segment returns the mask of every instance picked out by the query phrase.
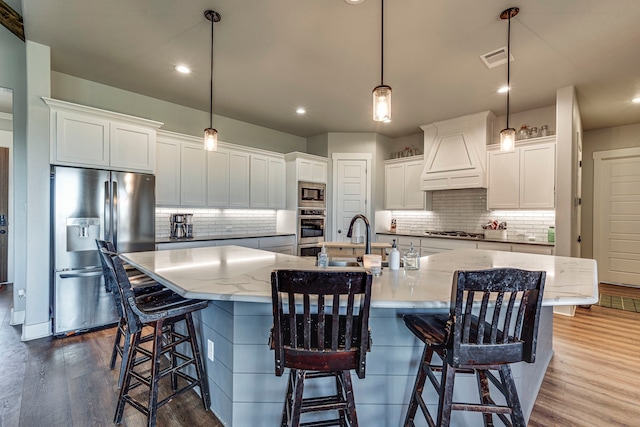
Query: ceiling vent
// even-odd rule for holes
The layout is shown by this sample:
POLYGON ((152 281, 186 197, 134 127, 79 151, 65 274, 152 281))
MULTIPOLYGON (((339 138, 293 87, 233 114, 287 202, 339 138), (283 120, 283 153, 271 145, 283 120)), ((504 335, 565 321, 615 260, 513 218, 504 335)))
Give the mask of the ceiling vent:
MULTIPOLYGON (((486 66, 491 69, 503 64, 506 64, 507 50, 507 46, 500 48, 491 52, 481 55, 480 57, 486 66)), ((511 53, 510 58, 511 61, 514 61, 513 53, 511 53)))

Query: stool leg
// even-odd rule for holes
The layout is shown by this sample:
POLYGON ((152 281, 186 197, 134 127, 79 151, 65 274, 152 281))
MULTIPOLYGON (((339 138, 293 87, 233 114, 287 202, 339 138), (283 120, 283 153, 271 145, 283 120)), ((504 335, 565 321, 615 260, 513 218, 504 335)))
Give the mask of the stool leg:
MULTIPOLYGON (((480 398, 482 404, 487 405, 491 404, 492 399, 491 398, 489 383, 485 370, 477 369, 476 374, 480 398)), ((483 413, 483 419, 485 427, 493 427, 493 414, 489 413, 483 413)))
MULTIPOLYGON (((123 381, 120 390, 114 420, 114 424, 119 425, 122 420, 126 400, 129 390, 132 377, 131 373, 135 365, 136 352, 135 350, 140 342, 140 336, 143 331, 137 331, 131 338, 133 349, 128 354, 126 359, 122 359, 127 363, 121 367, 121 375, 123 370, 124 372, 123 381)), ((130 339, 125 339, 125 346, 128 340, 130 339)))
POLYGON ((287 383, 287 390, 285 398, 285 401, 282 414, 281 427, 287 427, 292 409, 292 405, 293 385, 296 375, 296 369, 290 369, 289 375, 287 383))
MULTIPOLYGON (((334 372, 334 377, 336 389, 336 400, 342 403, 346 402, 346 394, 343 386, 344 382, 344 378, 342 377, 341 372, 334 372)), ((344 410, 339 410, 339 416, 340 426, 347 426, 347 415, 344 410)))
POLYGON ((149 398, 148 409, 148 427, 154 427, 156 424, 158 394, 160 366, 162 354, 163 339, 162 334, 163 324, 163 320, 158 320, 155 324, 154 337, 152 349, 151 365, 149 398))
POLYGON ((200 387, 202 400, 204 409, 209 409, 211 404, 209 384, 202 358, 199 345, 198 345, 196 333, 191 313, 187 313, 186 318, 186 322, 188 333, 190 337, 190 343, 200 387))
MULTIPOLYGON (((178 359, 175 353, 177 349, 172 345, 174 341, 175 337, 175 324, 171 323, 167 328, 165 333, 165 337, 166 345, 170 346, 170 353, 171 367, 173 368, 178 365, 178 359)), ((178 377, 175 371, 172 370, 171 375, 171 385, 174 392, 178 389, 178 377)), ((200 371, 197 371, 198 376, 200 371)))
MULTIPOLYGON (((405 427, 410 427, 414 425, 414 420, 419 403, 418 396, 421 396, 423 391, 425 382, 427 377, 426 370, 431 362, 433 350, 429 345, 425 345, 421 361, 418 368, 418 372, 411 397, 404 424, 405 427)), ((428 418, 426 414, 424 416, 428 418)))
MULTIPOLYGON (((118 387, 122 388, 124 377, 124 371, 126 371, 126 366, 131 350, 131 335, 129 331, 128 325, 124 324, 123 327, 123 343, 121 359, 121 363, 118 387)), ((141 330, 138 340, 140 340, 142 332, 141 330)))
POLYGON ((358 427, 358 422, 357 418, 355 401, 354 396, 350 371, 341 371, 341 374, 345 388, 347 405, 347 412, 351 427, 358 427))
MULTIPOLYGON (((110 369, 114 369, 117 356, 119 354, 120 342, 124 325, 124 319, 121 317, 118 323, 114 343, 112 354, 110 362, 110 369)), ((121 385, 119 382, 119 386, 121 385)))
POLYGON ((499 371, 502 383, 506 393, 505 398, 506 396, 507 405, 512 409, 511 418, 513 423, 513 427, 526 427, 526 424, 516 389, 515 382, 509 365, 500 365, 499 371))
POLYGON ((448 427, 450 423, 452 402, 453 400, 453 390, 456 370, 443 359, 442 374, 439 395, 437 425, 440 427, 448 427))
POLYGON ((304 382, 306 375, 306 370, 296 370, 294 382, 293 387, 293 401, 291 413, 291 418, 289 421, 289 427, 298 427, 300 423, 301 410, 303 395, 304 386, 304 382))

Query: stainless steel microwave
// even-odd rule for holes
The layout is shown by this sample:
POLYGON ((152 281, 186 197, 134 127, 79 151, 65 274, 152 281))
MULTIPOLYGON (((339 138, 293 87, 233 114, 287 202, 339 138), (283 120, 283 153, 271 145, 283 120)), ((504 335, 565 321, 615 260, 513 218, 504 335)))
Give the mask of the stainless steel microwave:
POLYGON ((298 184, 298 207, 326 207, 326 184, 305 182, 300 181, 298 184))

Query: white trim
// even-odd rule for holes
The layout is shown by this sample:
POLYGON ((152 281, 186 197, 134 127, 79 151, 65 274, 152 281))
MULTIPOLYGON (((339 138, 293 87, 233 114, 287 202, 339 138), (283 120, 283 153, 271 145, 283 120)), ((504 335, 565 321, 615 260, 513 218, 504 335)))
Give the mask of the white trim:
MULTIPOLYGON (((338 171, 337 162, 340 160, 366 160, 366 191, 365 216, 370 219, 373 219, 372 188, 372 153, 332 153, 331 157, 332 161, 332 203, 331 210, 333 214, 328 216, 330 219, 330 223, 332 240, 337 241, 337 228, 334 223, 337 216, 335 211, 337 204, 338 182, 338 171)), ((371 229, 375 231, 375 223, 371 223, 371 229)))
POLYGON ((7 245, 8 250, 7 263, 7 282, 12 283, 14 282, 14 254, 15 250, 14 243, 14 233, 15 235, 14 225, 16 214, 14 210, 14 179, 13 148, 13 139, 14 135, 13 131, 0 130, 0 134, 7 133, 6 141, 3 141, 4 138, 0 138, 0 147, 8 149, 8 154, 9 158, 8 163, 8 204, 7 208, 8 216, 8 226, 7 230, 8 234, 7 245))
POLYGON ((28 341, 45 337, 52 335, 52 328, 51 321, 47 321, 42 323, 29 325, 23 323, 21 341, 28 341))
MULTIPOLYGON (((632 156, 636 156, 640 155, 640 147, 632 147, 630 148, 616 149, 601 151, 597 151, 593 153, 593 160, 605 160, 632 156)), ((600 182, 596 180, 595 182, 600 182)))
POLYGON ((14 308, 11 308, 11 312, 10 325, 15 326, 24 324, 25 318, 25 311, 14 311, 14 308))

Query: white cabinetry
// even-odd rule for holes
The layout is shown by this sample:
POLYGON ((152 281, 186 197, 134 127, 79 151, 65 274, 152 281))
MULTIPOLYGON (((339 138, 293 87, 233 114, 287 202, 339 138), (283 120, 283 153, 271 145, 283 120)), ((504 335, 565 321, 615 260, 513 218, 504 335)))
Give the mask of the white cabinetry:
POLYGON ((219 148, 217 151, 206 152, 207 162, 207 206, 216 208, 217 207, 223 208, 230 205, 230 161, 229 163, 230 153, 228 150, 219 148))
POLYGON ((156 166, 156 131, 163 123, 47 98, 42 99, 50 107, 51 141, 51 164, 105 168, 117 170, 154 173, 156 166))
POLYGON ((251 154, 250 179, 250 206, 253 208, 265 208, 280 209, 285 207, 285 163, 283 158, 276 158, 268 156, 258 155, 251 154))
POLYGON ((180 204, 180 192, 181 149, 181 145, 179 141, 174 140, 158 135, 156 151, 156 163, 157 167, 156 178, 156 204, 162 206, 176 206, 180 204))
POLYGON ((408 209, 422 210, 426 208, 427 193, 421 189, 421 174, 423 166, 423 156, 416 156, 410 160, 403 159, 401 160, 390 160, 385 162, 385 209, 391 210, 408 209))
POLYGON ((205 207, 207 202, 207 165, 205 151, 202 145, 183 143, 181 146, 181 163, 180 174, 181 190, 180 205, 184 206, 205 207))
POLYGON ((327 162, 320 160, 320 161, 309 158, 296 158, 298 181, 325 183, 327 182, 327 162))
POLYGON ((293 255, 295 250, 295 235, 287 235, 285 236, 254 237, 227 239, 197 240, 189 240, 161 243, 156 244, 156 250, 186 249, 191 248, 232 245, 260 249, 267 251, 275 252, 293 255))
POLYGON ((249 154, 245 152, 241 152, 231 151, 229 157, 229 192, 230 190, 229 206, 233 208, 248 208, 250 205, 250 163, 249 154))
MULTIPOLYGON (((287 180, 286 185, 286 205, 287 209, 298 209, 298 181, 327 184, 329 159, 323 157, 300 152, 293 152, 285 155, 287 180)), ((325 194, 327 201, 329 196, 327 191, 325 194)))
POLYGON ((535 142, 518 143, 515 150, 511 152, 503 152, 496 148, 491 148, 488 152, 488 181, 487 204, 488 209, 555 209, 555 146, 554 137, 539 138, 535 142))

